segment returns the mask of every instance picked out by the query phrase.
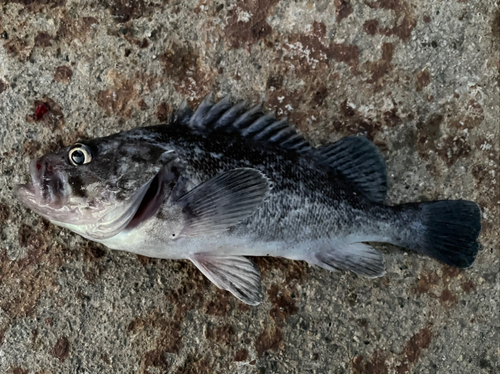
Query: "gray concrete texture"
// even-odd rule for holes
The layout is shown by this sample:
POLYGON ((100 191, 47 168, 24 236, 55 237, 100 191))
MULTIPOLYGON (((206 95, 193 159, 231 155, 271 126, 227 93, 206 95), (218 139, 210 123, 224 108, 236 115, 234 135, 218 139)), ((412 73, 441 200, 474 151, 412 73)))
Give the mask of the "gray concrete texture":
POLYGON ((43 0, 3 0, 0 9, 0 373, 18 374, 81 373, 367 373, 499 373, 499 362, 499 127, 500 5, 493 0, 335 0, 331 1, 255 0, 247 1, 113 0, 101 1, 43 0), (13 185, 28 181, 28 160, 83 137, 96 137, 139 126, 161 123, 184 97, 194 106, 211 90, 219 97, 231 91, 235 97, 263 103, 281 116, 288 115, 299 130, 315 145, 351 134, 364 134, 379 146, 389 166, 390 204, 433 199, 469 199, 479 203, 483 211, 482 249, 473 268, 459 271, 418 255, 383 245, 388 274, 380 279, 368 280, 349 273, 331 273, 302 263, 278 259, 258 259, 266 294, 264 304, 250 308, 209 283, 189 262, 150 259, 107 249, 50 224, 21 205, 13 196, 13 185), (31 117, 39 104, 46 103, 50 111, 37 121, 31 117))

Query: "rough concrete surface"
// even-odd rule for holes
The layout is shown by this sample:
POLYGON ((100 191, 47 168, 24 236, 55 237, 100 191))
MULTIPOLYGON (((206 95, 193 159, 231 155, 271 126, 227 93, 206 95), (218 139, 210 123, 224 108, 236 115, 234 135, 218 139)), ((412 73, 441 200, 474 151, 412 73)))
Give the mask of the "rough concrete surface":
POLYGON ((0 9, 0 374, 93 373, 499 373, 499 353, 499 173, 500 141, 499 126, 500 4, 491 0, 322 0, 318 1, 268 0, 232 1, 225 0, 108 0, 104 1, 46 0, 2 0, 0 9), (315 145, 353 133, 365 134, 379 146, 386 159, 390 178, 389 203, 447 198, 477 200, 483 211, 482 249, 473 268, 459 271, 418 255, 384 246, 388 274, 373 281, 347 273, 332 273, 297 262, 275 259, 258 259, 267 296, 259 307, 248 307, 209 283, 189 262, 148 259, 107 249, 45 222, 13 198, 13 186, 28 180, 28 161, 34 157, 83 137, 102 136, 141 125, 161 123, 184 96, 194 105, 211 90, 219 97, 231 91, 235 97, 263 103, 285 116, 315 145), (50 109, 37 121, 31 116, 42 102, 50 109))

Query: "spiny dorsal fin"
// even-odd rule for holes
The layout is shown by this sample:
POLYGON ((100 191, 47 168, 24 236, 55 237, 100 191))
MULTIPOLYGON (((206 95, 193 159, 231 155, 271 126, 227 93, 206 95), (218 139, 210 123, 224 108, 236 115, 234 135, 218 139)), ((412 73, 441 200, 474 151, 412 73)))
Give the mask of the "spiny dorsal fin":
POLYGON ((358 192, 375 202, 384 202, 387 191, 387 178, 384 161, 377 148, 365 137, 351 136, 342 139, 337 142, 315 149, 310 146, 307 141, 290 126, 287 118, 276 120, 274 112, 264 112, 262 104, 257 105, 249 109, 247 102, 243 101, 233 105, 228 95, 215 104, 211 93, 202 102, 194 112, 183 101, 174 120, 181 124, 186 125, 195 131, 207 134, 214 132, 221 132, 235 134, 254 142, 273 147, 294 151, 313 160, 317 166, 335 175, 347 179, 358 192))
POLYGON ((385 163, 377 147, 365 137, 359 136, 348 136, 336 142, 315 149, 313 155, 315 161, 321 166, 325 168, 339 173, 354 185, 359 192, 363 194, 372 201, 382 203, 385 199, 387 192, 387 177, 385 163))
POLYGON ((183 125, 187 125, 190 123, 190 119, 193 115, 193 111, 192 110, 189 106, 187 102, 187 100, 183 100, 178 109, 174 117, 173 116, 173 121, 183 125))
POLYGON ((213 95, 209 93, 193 113, 185 101, 180 106, 173 121, 188 126, 195 131, 203 133, 222 132, 239 134, 243 138, 266 145, 289 150, 294 150, 299 153, 304 154, 311 150, 310 146, 301 135, 296 132, 289 124, 287 119, 276 120, 274 112, 265 112, 262 103, 248 109, 247 101, 243 101, 233 105, 229 95, 214 104, 213 95))
POLYGON ((205 116, 202 123, 205 127, 213 125, 225 112, 230 109, 232 105, 230 95, 226 95, 224 98, 212 106, 205 116))
POLYGON ((210 93, 204 99, 190 118, 188 126, 192 128, 198 128, 203 129, 206 125, 204 121, 209 111, 213 108, 214 104, 213 95, 214 94, 210 93))

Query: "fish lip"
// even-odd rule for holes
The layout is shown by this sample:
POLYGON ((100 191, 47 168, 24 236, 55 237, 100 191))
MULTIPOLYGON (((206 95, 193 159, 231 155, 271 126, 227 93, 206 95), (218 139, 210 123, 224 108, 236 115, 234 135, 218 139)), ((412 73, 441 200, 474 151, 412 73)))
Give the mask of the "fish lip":
POLYGON ((65 181, 61 172, 53 169, 48 173, 46 163, 43 159, 35 159, 30 162, 29 168, 32 184, 20 184, 16 187, 15 194, 21 201, 26 203, 31 206, 36 205, 40 207, 49 207, 56 210, 61 209, 67 202, 67 195, 65 192, 65 181))
POLYGON ((32 185, 34 190, 35 196, 35 201, 40 205, 46 205, 42 204, 41 183, 41 177, 45 170, 45 164, 40 162, 36 159, 34 159, 30 162, 29 169, 30 174, 32 181, 32 185), (39 169, 39 164, 40 166, 40 172, 39 169))
POLYGON ((18 184, 15 188, 14 192, 17 198, 24 202, 29 199, 33 201, 37 200, 36 199, 35 197, 36 193, 34 186, 31 184, 18 184))
POLYGON ((17 185, 14 192, 18 199, 27 204, 31 205, 34 203, 41 205, 40 183, 40 177, 37 170, 37 159, 33 159, 30 163, 29 167, 29 171, 32 183, 22 184, 17 185))

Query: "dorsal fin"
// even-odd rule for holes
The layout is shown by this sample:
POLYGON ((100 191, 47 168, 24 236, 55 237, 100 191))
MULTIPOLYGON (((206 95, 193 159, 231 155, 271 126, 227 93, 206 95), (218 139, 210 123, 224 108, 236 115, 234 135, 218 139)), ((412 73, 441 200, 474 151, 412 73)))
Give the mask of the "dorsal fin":
POLYGON ((190 123, 190 119, 193 115, 193 111, 192 110, 189 106, 187 102, 187 100, 183 100, 176 112, 175 116, 173 118, 173 122, 176 122, 183 125, 187 125, 190 123))
POLYGON ((214 94, 210 93, 204 99, 197 108, 195 112, 191 115, 188 126, 192 128, 200 128, 202 131, 205 126, 206 128, 205 119, 209 111, 213 108, 214 104, 213 95, 214 94))
POLYGON ((213 95, 209 93, 193 113, 185 101, 180 106, 173 121, 179 124, 186 125, 195 131, 203 133, 220 132, 235 133, 246 139, 266 145, 294 151, 302 154, 309 153, 312 149, 305 139, 290 126, 287 119, 276 120, 274 112, 265 112, 261 103, 249 109, 247 102, 243 101, 233 105, 228 95, 218 102, 214 104, 213 95))
MULTIPOLYGON (((214 130, 223 130, 230 131, 232 123, 241 115, 246 111, 247 103, 246 101, 242 101, 232 106, 224 113, 217 119, 212 128, 214 130)), ((207 128, 208 131, 211 128, 207 128)))
POLYGON ((224 98, 212 106, 211 108, 205 116, 203 122, 203 124, 205 127, 213 125, 222 115, 224 113, 229 109, 230 109, 232 105, 230 95, 226 95, 224 98))
POLYGON ((361 136, 348 136, 336 142, 314 149, 313 157, 319 165, 334 172, 340 173, 345 178, 352 183, 357 190, 372 201, 382 203, 385 199, 387 192, 387 178, 385 162, 377 147, 365 137, 361 136))
POLYGON ((209 93, 194 112, 189 107, 185 101, 181 105, 173 118, 175 123, 185 125, 197 132, 208 134, 213 132, 237 134, 241 137, 260 144, 287 150, 292 150, 312 160, 320 168, 334 175, 344 178, 353 185, 354 189, 374 202, 384 202, 387 191, 387 177, 385 167, 385 163, 376 146, 367 139, 359 136, 349 136, 338 141, 315 149, 311 147, 305 139, 290 126, 287 118, 276 120, 274 112, 264 112, 262 104, 257 105, 249 109, 246 100, 233 105, 229 95, 214 104, 213 95, 209 93))

